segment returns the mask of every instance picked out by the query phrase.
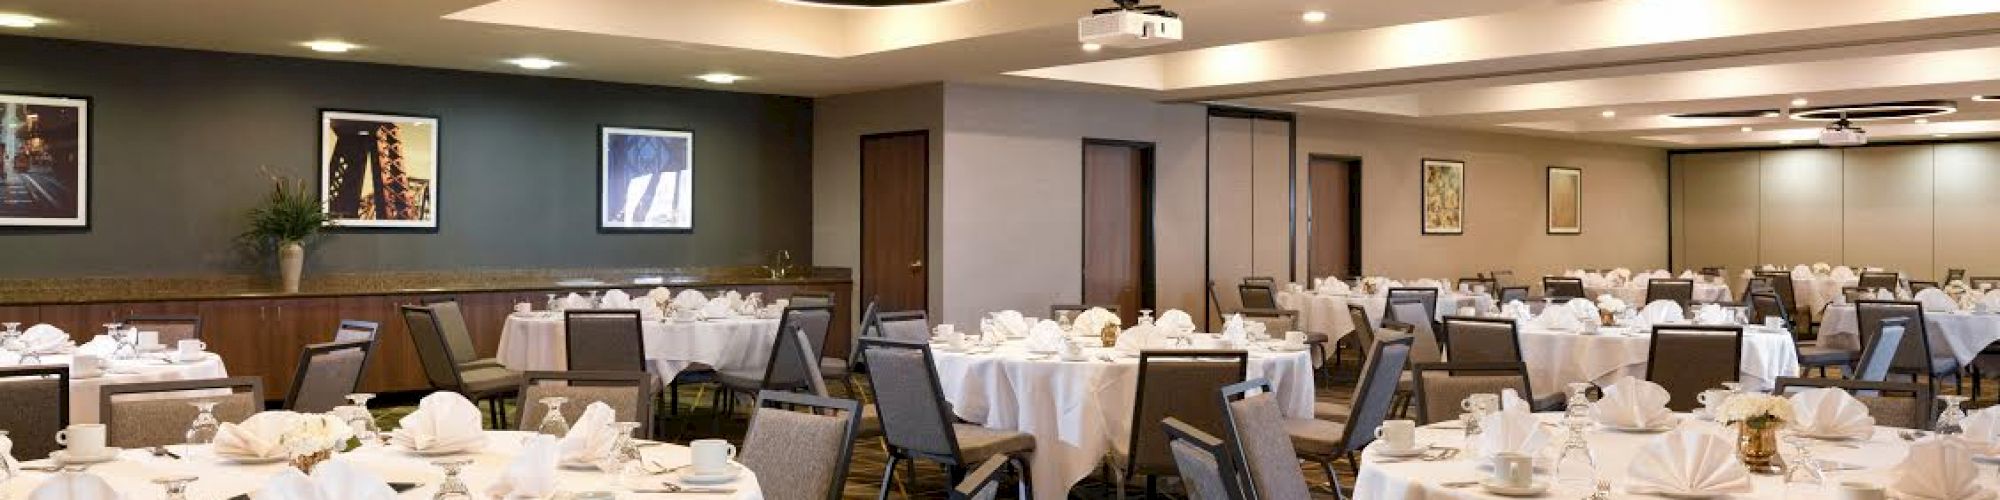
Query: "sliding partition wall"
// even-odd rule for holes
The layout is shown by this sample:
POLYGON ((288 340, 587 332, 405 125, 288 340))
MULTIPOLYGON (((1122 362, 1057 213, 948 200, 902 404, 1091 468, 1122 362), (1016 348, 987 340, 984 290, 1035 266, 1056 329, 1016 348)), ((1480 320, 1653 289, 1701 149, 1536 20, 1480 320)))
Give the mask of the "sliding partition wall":
POLYGON ((1292 158, 1295 123, 1290 115, 1213 108, 1208 119, 1207 205, 1208 209, 1207 278, 1210 284, 1209 319, 1214 322, 1222 314, 1240 308, 1235 288, 1246 275, 1272 277, 1281 282, 1294 281, 1292 158))

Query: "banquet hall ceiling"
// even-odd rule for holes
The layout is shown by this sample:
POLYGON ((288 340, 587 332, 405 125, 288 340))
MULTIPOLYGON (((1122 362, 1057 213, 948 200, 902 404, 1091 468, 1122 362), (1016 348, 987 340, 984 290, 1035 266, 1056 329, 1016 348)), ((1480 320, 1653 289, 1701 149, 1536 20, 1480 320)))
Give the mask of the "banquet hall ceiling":
POLYGON ((938 81, 976 82, 1125 93, 1178 102, 1214 102, 1361 118, 1671 147, 1708 147, 1810 141, 1820 124, 1776 117, 1685 119, 1668 114, 1791 107, 1796 98, 1815 106, 1868 102, 1955 99, 1960 112, 1927 119, 1868 123, 1877 140, 2000 135, 2000 102, 1972 102, 1974 94, 2000 94, 2000 0, 1843 0, 1837 7, 1815 0, 1161 0, 1186 20, 1187 41, 1144 49, 1083 51, 1075 41, 1074 19, 1107 0, 969 0, 941 5, 887 9, 836 9, 770 0, 351 0, 332 2, 209 0, 0 0, 0 11, 50 19, 34 29, 0 29, 0 33, 161 46, 808 96, 821 96, 938 81), (299 42, 332 38, 361 45, 340 55, 311 52, 299 42), (502 61, 531 55, 563 63, 542 72, 517 68, 502 61), (749 77, 726 87, 692 78, 713 71, 749 77), (1300 19, 1308 10, 1327 13, 1320 23, 1300 19))

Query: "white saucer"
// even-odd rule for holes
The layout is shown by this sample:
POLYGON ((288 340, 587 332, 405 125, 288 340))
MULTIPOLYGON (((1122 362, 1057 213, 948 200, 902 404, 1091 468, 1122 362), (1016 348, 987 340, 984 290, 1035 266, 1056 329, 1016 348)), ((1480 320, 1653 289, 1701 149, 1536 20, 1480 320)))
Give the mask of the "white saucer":
POLYGON ((1504 496, 1533 496, 1542 494, 1549 489, 1550 483, 1545 480, 1533 480, 1530 485, 1523 487, 1506 486, 1495 483, 1489 480, 1483 480, 1479 483, 1487 492, 1504 496))
POLYGON ((1406 458, 1420 456, 1430 451, 1431 445, 1427 443, 1416 443, 1416 445, 1408 449, 1398 450, 1389 448, 1386 446, 1373 447, 1374 453, 1380 456, 1390 458, 1406 458))
POLYGON ((243 456, 218 453, 215 455, 220 459, 227 462, 235 464, 248 465, 267 464, 287 461, 289 457, 282 456, 272 457, 263 457, 243 456))
POLYGON ((1680 417, 1672 417, 1665 423, 1659 425, 1647 427, 1628 427, 1611 424, 1599 421, 1599 424, 1606 429, 1619 432, 1630 433, 1656 433, 1665 432, 1673 429, 1680 424, 1680 417))
POLYGON ((438 448, 423 450, 404 448, 405 452, 413 455, 429 457, 450 455, 477 452, 477 449, 458 448, 438 448))
POLYGON ((72 456, 68 450, 57 450, 50 453, 49 458, 56 463, 66 465, 96 464, 115 460, 123 450, 120 448, 107 446, 98 456, 72 456))
POLYGON ((727 472, 712 474, 697 474, 690 468, 679 475, 680 482, 695 485, 712 485, 726 483, 734 480, 741 474, 742 466, 731 463, 727 472))

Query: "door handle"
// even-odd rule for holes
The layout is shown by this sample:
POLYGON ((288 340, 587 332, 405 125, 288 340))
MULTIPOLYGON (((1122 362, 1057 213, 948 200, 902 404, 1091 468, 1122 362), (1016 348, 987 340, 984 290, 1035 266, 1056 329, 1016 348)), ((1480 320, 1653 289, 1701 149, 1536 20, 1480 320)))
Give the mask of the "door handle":
POLYGON ((923 268, 924 264, 923 260, 919 259, 911 262, 909 266, 910 270, 915 271, 919 270, 923 268))

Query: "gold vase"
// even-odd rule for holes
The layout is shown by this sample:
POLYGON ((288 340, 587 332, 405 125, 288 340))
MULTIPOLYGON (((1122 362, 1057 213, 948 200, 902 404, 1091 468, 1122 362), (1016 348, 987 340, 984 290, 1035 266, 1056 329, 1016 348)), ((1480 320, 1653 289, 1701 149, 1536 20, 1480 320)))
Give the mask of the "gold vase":
POLYGON ((1754 419, 1737 423, 1738 436, 1737 441, 1739 459, 1750 472, 1760 474, 1776 474, 1782 472, 1782 463, 1780 459, 1777 432, 1782 423, 1774 420, 1765 421, 1760 423, 1754 419))
POLYGON ((1605 326, 1616 326, 1616 319, 1612 313, 1600 311, 1600 325, 1605 326))
POLYGON ((1099 332, 1102 347, 1112 347, 1116 345, 1117 339, 1121 331, 1118 325, 1114 324, 1105 324, 1099 332))
POLYGON ((308 475, 312 473, 313 469, 318 465, 330 459, 332 455, 332 450, 321 450, 316 452, 307 454, 296 454, 291 458, 290 463, 293 467, 308 475))

